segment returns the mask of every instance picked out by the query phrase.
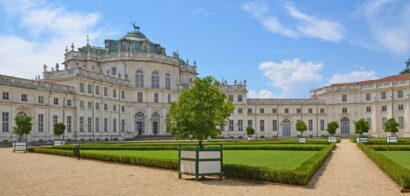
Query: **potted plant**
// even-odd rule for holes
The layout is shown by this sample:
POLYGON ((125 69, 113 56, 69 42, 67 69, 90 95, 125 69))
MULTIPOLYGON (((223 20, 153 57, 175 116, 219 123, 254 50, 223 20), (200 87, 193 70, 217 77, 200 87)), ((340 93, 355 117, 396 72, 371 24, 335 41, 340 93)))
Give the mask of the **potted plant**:
POLYGON ((255 130, 250 126, 249 125, 246 129, 246 132, 248 137, 248 141, 251 140, 255 139, 254 138, 255 130))
POLYGON ((357 137, 356 142, 368 142, 368 137, 364 137, 363 134, 363 133, 367 133, 369 130, 369 122, 362 118, 357 121, 354 122, 355 126, 355 130, 356 134, 361 134, 359 135, 361 136, 357 137))
POLYGON ((399 131, 399 128, 400 124, 393 118, 389 118, 384 125, 385 132, 390 132, 391 134, 392 135, 387 137, 387 142, 390 143, 396 143, 398 140, 397 136, 394 134, 399 131))
POLYGON ((18 137, 16 142, 13 142, 13 151, 19 151, 26 152, 27 150, 27 135, 30 134, 32 126, 32 119, 30 116, 22 115, 17 115, 15 119, 16 126, 14 128, 13 126, 14 132, 18 137))
POLYGON ((336 131, 339 127, 338 123, 335 121, 333 121, 327 124, 327 132, 328 132, 330 136, 328 138, 328 142, 337 142, 337 137, 336 137, 333 135, 337 132, 336 131))
POLYGON ((54 123, 53 131, 54 135, 58 136, 59 139, 54 141, 54 146, 56 146, 65 145, 64 136, 64 132, 66 128, 66 126, 62 123, 56 123, 55 125, 54 123), (63 139, 61 141, 61 135, 63 135, 63 139))
POLYGON ((182 174, 194 175, 197 180, 199 176, 212 175, 217 175, 222 179, 222 145, 218 148, 204 148, 203 141, 209 136, 216 139, 221 133, 221 129, 235 107, 228 99, 226 95, 220 91, 221 84, 212 77, 208 76, 203 78, 196 78, 191 88, 183 90, 177 101, 171 103, 167 116, 169 117, 169 122, 166 129, 177 139, 181 139, 190 136, 198 141, 198 144, 195 148, 179 147, 179 179, 182 174))
POLYGON ((303 143, 307 142, 306 141, 306 139, 307 138, 303 137, 303 131, 304 133, 307 129, 307 127, 304 121, 298 121, 296 124, 296 130, 301 133, 301 137, 298 138, 298 142, 303 143))

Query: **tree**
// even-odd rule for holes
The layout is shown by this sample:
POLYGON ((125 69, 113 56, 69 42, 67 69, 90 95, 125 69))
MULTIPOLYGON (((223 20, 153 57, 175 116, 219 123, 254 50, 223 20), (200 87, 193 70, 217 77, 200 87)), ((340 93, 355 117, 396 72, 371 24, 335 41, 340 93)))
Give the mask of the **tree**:
POLYGON ((246 128, 246 132, 248 136, 251 136, 255 134, 255 130, 250 126, 249 126, 246 128))
POLYGON ((53 132, 55 136, 56 134, 59 138, 60 140, 60 136, 63 135, 63 137, 64 140, 64 132, 66 128, 66 127, 67 126, 62 123, 55 123, 53 128, 53 132))
POLYGON ((216 138, 221 132, 221 130, 230 114, 234 109, 234 105, 228 100, 226 95, 219 90, 221 84, 212 77, 208 76, 203 78, 197 78, 193 83, 192 87, 183 91, 176 102, 171 103, 169 111, 168 110, 169 122, 166 129, 171 133, 171 135, 179 139, 184 138, 189 136, 193 138, 197 139, 200 148, 203 148, 203 140, 209 136, 212 138, 216 138))
POLYGON ((391 136, 395 136, 395 133, 399 131, 399 127, 400 125, 397 121, 396 122, 394 118, 390 118, 385 122, 384 126, 385 132, 389 132, 393 135, 391 136))
POLYGON ((304 121, 298 121, 296 124, 296 130, 301 133, 302 138, 303 136, 303 131, 304 133, 307 129, 307 127, 304 121))
POLYGON ((333 121, 327 124, 327 132, 332 136, 337 132, 335 131, 339 128, 339 124, 335 121, 333 121))
POLYGON ((363 135, 363 133, 367 133, 368 132, 370 127, 369 126, 369 122, 362 118, 360 119, 359 120, 354 122, 355 126, 355 130, 356 134, 360 134, 361 138, 363 135))
POLYGON ((23 136, 27 135, 31 133, 32 123, 32 117, 24 115, 17 115, 15 119, 16 126, 14 128, 13 126, 14 132, 14 133, 18 135, 18 142, 22 142, 23 138, 23 136))
POLYGON ((406 68, 401 72, 399 73, 402 74, 410 73, 410 59, 409 59, 404 63, 406 64, 406 68))

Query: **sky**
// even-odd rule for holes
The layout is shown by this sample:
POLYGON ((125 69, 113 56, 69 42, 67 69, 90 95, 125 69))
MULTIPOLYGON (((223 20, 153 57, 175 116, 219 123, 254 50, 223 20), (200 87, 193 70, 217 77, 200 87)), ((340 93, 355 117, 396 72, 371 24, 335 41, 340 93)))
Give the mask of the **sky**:
POLYGON ((152 42, 162 44, 169 56, 177 49, 183 59, 196 60, 200 77, 210 75, 219 80, 230 82, 247 80, 248 97, 257 98, 309 98, 310 90, 335 83, 374 79, 397 74, 405 68, 405 62, 410 56, 410 0, 317 0, 313 1, 293 0, 225 0, 179 0, 115 1, 91 0, 87 1, 73 0, 68 1, 54 0, 0 0, 0 74, 33 79, 42 72, 43 63, 51 66, 64 61, 64 49, 72 43, 77 47, 85 46, 88 34, 92 45, 103 46, 104 39, 118 39, 132 30, 131 21, 135 23, 152 42))

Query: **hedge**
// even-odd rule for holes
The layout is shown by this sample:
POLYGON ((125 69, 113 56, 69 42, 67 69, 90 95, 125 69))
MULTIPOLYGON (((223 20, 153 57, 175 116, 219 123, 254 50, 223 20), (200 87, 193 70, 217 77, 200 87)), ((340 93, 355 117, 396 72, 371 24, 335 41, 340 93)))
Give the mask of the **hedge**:
POLYGON ((376 151, 410 151, 410 145, 367 145, 372 148, 376 151))
MULTIPOLYGON (((321 150, 302 164, 301 166, 294 170, 282 170, 260 167, 248 166, 244 165, 228 164, 223 164, 224 175, 228 177, 266 181, 289 184, 302 185, 307 185, 309 180, 320 166, 321 166, 335 146, 335 144, 330 144, 332 145, 320 146, 321 150)), ((90 152, 81 152, 81 157, 91 159, 114 162, 137 165, 160 168, 178 170, 178 161, 176 160, 159 159, 135 157, 131 156, 108 155, 102 154, 97 154, 90 152)), ((35 148, 30 148, 29 151, 32 152, 55 154, 59 155, 72 156, 72 151, 40 147, 35 148)))
POLYGON ((357 143, 358 147, 371 159, 389 176, 395 181, 404 189, 409 189, 410 187, 410 170, 407 169, 388 158, 382 154, 377 152, 372 146, 369 146, 361 143, 357 143))

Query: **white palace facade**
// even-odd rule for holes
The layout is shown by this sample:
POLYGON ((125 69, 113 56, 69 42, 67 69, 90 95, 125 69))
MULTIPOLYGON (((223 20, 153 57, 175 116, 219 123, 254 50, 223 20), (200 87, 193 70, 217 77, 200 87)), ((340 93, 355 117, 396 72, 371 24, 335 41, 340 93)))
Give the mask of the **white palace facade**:
MULTIPOLYGON (((14 119, 17 115, 24 114, 33 117, 32 133, 28 136, 28 141, 43 141, 56 139, 52 131, 54 123, 63 122, 66 126, 64 137, 68 140, 121 140, 142 135, 168 135, 166 130, 167 114, 170 102, 175 101, 182 90, 190 87, 197 74, 196 63, 190 64, 180 58, 178 52, 173 52, 172 56, 166 55, 165 50, 160 44, 152 43, 138 28, 117 40, 105 40, 105 48, 87 45, 76 50, 72 44, 70 51, 67 47, 63 64, 50 68, 44 65, 43 76, 32 80, 3 75, 0 75, 0 141, 13 141, 17 139, 13 133, 14 119)), ((365 118, 370 122, 371 128, 368 135, 380 137, 385 136, 383 125, 386 119, 393 117, 400 123, 399 136, 410 136, 410 74, 402 74, 374 80, 351 83, 332 84, 312 91, 311 99, 259 99, 247 98, 246 80, 232 84, 223 83, 221 89, 236 106, 223 131, 221 137, 228 138, 244 138, 246 134, 245 130, 247 126, 252 126, 256 131, 256 137, 266 138, 279 137, 294 137, 298 135, 295 129, 296 122, 303 119, 309 128, 305 135, 314 137, 327 136, 326 126, 329 121, 338 121, 340 126, 336 135, 345 136, 354 135, 354 121, 360 118, 365 118)))

